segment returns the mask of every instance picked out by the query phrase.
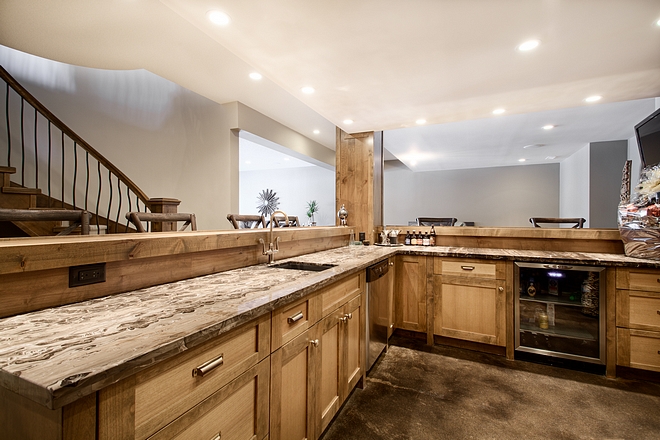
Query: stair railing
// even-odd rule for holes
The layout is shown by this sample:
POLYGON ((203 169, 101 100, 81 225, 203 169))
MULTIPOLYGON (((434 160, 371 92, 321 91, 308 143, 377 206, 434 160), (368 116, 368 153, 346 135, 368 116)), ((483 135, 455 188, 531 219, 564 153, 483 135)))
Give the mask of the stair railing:
POLYGON ((11 181, 27 188, 34 182, 34 188, 40 189, 40 178, 46 181, 47 191, 47 206, 40 206, 47 208, 81 209, 92 213, 92 225, 96 224, 97 230, 104 224, 108 233, 125 232, 131 230, 128 219, 122 226, 127 211, 151 212, 151 204, 146 194, 127 176, 52 113, 11 76, 1 65, 0 77, 5 83, 5 134, 6 144, 0 140, 0 147, 5 149, 6 166, 16 168, 17 174, 11 181), (40 162, 47 165, 45 170, 40 167, 40 162), (30 167, 32 161, 34 168, 30 167))

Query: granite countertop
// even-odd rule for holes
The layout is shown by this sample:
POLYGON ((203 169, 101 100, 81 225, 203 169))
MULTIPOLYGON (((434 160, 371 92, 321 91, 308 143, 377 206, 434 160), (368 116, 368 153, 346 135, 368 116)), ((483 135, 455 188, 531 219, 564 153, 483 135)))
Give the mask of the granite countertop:
POLYGON ((577 264, 659 268, 660 263, 611 254, 527 251, 448 247, 423 248, 419 247, 350 246, 292 258, 297 261, 336 264, 333 268, 320 272, 312 272, 274 268, 263 264, 166 284, 82 302, 0 319, 0 385, 49 408, 58 408, 142 370, 161 360, 166 359, 327 285, 345 276, 362 270, 371 264, 398 253, 403 254, 577 264))

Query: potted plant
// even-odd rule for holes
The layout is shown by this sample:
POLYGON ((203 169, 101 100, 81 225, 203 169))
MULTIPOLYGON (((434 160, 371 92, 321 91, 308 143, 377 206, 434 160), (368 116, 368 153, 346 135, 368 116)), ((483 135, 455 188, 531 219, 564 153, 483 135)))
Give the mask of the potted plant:
POLYGON ((311 227, 312 226, 316 226, 315 217, 314 219, 314 214, 319 211, 319 207, 317 202, 315 201, 317 200, 312 200, 307 203, 307 215, 310 220, 311 227))

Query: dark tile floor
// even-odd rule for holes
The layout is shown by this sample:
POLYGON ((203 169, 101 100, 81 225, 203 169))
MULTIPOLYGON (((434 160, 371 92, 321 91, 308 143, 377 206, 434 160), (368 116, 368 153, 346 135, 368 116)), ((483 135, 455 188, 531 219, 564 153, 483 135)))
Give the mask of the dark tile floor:
POLYGON ((324 435, 322 440, 376 439, 660 439, 660 384, 635 380, 609 379, 598 375, 520 361, 511 362, 501 357, 441 346, 430 347, 420 342, 395 336, 391 339, 389 351, 375 364, 368 377, 365 388, 355 390, 324 435))

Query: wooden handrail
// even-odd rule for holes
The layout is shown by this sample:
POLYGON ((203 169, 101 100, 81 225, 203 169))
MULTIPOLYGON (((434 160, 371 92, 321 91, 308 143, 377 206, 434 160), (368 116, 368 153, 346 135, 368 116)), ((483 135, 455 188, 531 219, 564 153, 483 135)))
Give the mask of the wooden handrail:
POLYGON ((129 178, 120 170, 65 124, 44 106, 19 83, 0 65, 0 77, 26 101, 54 125, 80 146, 113 174, 119 178, 147 207, 150 207, 149 197, 129 178))

